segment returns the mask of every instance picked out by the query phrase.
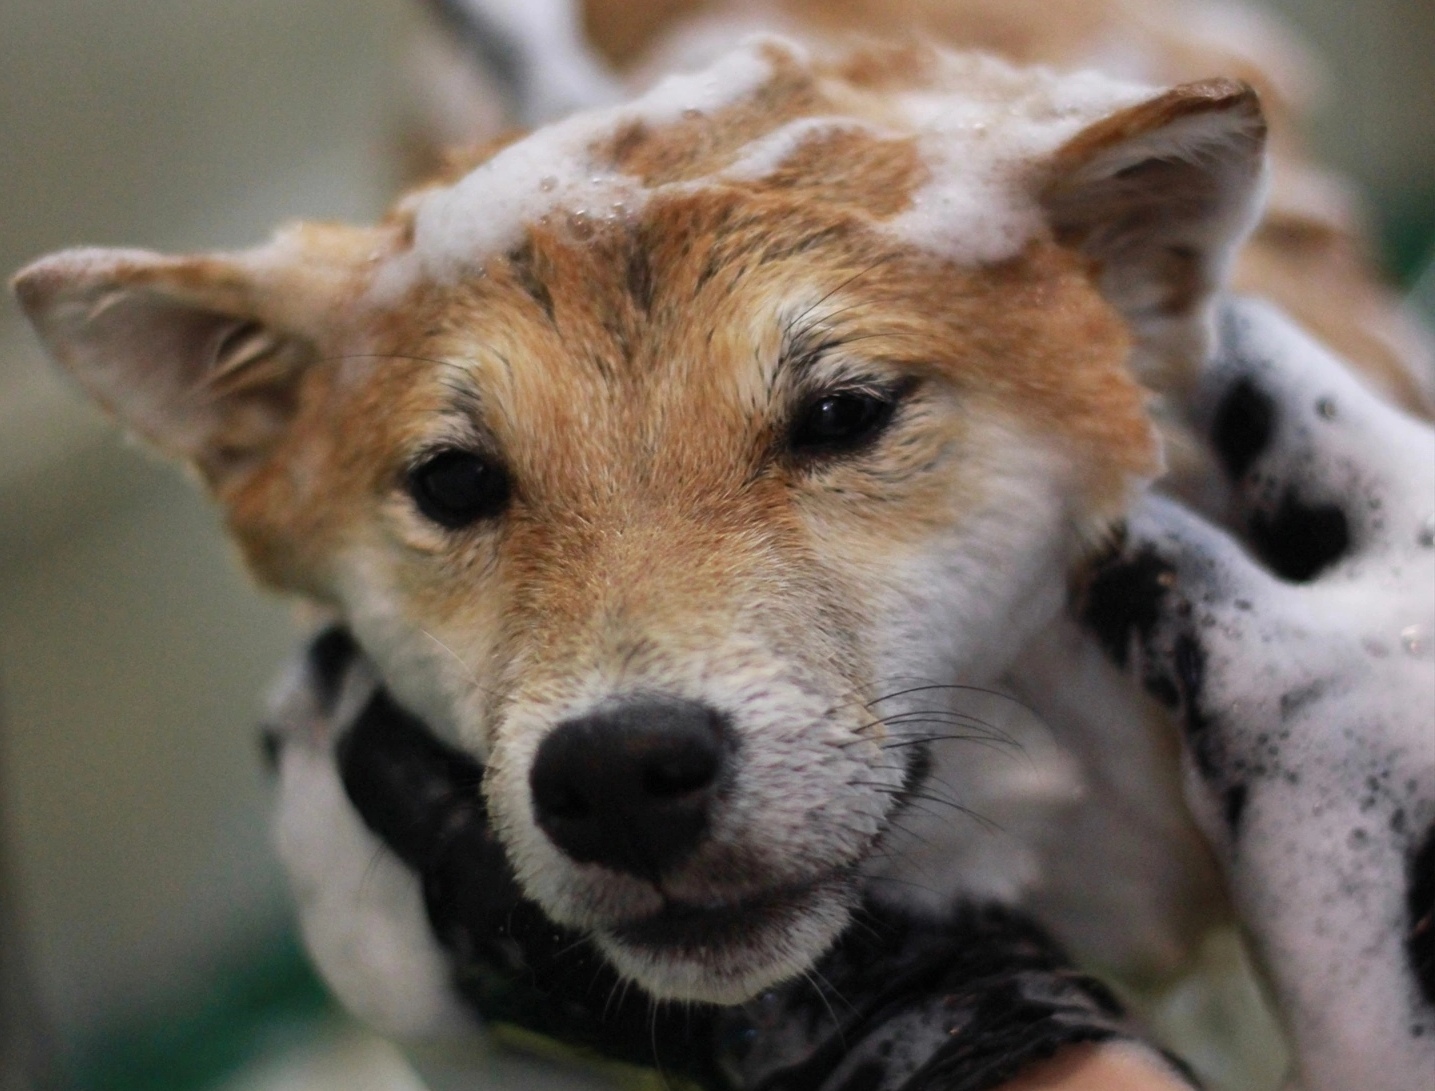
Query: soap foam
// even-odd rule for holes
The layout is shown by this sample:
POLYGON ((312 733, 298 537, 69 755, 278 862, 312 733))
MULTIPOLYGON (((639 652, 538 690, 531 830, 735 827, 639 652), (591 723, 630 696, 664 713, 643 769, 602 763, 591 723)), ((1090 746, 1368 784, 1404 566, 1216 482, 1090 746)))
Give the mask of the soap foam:
POLYGON ((722 109, 754 93, 772 74, 772 62, 763 54, 763 41, 756 40, 728 54, 704 71, 667 77, 629 104, 580 113, 538 130, 501 151, 450 186, 423 195, 416 205, 413 253, 419 268, 403 270, 443 280, 452 278, 521 243, 525 228, 562 210, 575 218, 601 222, 627 218, 641 209, 649 192, 638 180, 594 162, 591 149, 606 136, 631 123, 659 126, 722 109))
MULTIPOLYGON (((801 119, 755 139, 713 178, 727 182, 760 179, 778 169, 801 145, 825 132, 859 128, 899 136, 916 135, 932 178, 915 196, 911 208, 885 227, 907 243, 968 266, 992 263, 1014 256, 1043 226, 1031 168, 1092 122, 1150 96, 1149 89, 1091 73, 1060 75, 1047 70, 1017 68, 985 55, 939 54, 940 69, 931 87, 868 102, 884 125, 860 116, 823 116, 801 119)), ((774 75, 774 55, 779 52, 799 64, 811 63, 802 47, 770 37, 754 38, 701 71, 670 76, 628 104, 584 112, 541 129, 501 151, 454 184, 417 197, 413 251, 384 271, 378 283, 386 292, 419 276, 451 281, 521 242, 526 228, 562 212, 574 221, 618 222, 638 214, 655 190, 595 159, 593 149, 627 125, 658 128, 718 112, 757 93, 774 75)))
POLYGON ((1093 122, 1151 97, 1153 90, 1091 72, 1061 75, 1041 68, 1020 69, 985 55, 948 55, 944 59, 947 70, 941 89, 899 95, 898 106, 916 133, 932 173, 932 181, 914 196, 913 207, 889 226, 908 243, 935 251, 964 266, 989 264, 1012 257, 1041 230, 1043 218, 1031 176, 1032 165, 1042 161, 1093 122))

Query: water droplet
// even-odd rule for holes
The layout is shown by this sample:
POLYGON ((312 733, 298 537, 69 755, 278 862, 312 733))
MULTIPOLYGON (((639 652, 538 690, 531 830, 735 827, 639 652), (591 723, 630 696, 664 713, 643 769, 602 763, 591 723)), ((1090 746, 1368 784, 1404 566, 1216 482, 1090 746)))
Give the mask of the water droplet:
POLYGON ((592 237, 594 229, 588 210, 584 209, 577 209, 572 212, 569 221, 570 229, 575 237, 580 240, 586 240, 592 237))
POLYGON ((1409 655, 1416 656, 1422 655, 1429 646, 1428 636, 1420 625, 1411 625, 1401 630, 1400 637, 1402 646, 1409 655))
POLYGON ((539 187, 542 192, 548 193, 552 192, 557 188, 559 179, 555 176, 550 175, 542 178, 539 183, 539 187))
POLYGON ((704 111, 698 107, 692 106, 687 106, 682 111, 682 118, 690 120, 700 118, 704 116, 704 111))
POLYGON ((1423 548, 1435 548, 1435 513, 1426 518, 1417 534, 1417 541, 1423 548))
POLYGON ((1316 412, 1322 419, 1331 420, 1335 418, 1337 414, 1337 409, 1335 401, 1329 397, 1322 397, 1316 403, 1316 412))

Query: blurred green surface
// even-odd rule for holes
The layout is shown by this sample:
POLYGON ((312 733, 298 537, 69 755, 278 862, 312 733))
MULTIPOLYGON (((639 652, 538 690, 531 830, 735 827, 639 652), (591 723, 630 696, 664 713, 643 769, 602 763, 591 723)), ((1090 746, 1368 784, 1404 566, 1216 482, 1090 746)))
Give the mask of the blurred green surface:
POLYGON ((1388 199, 1377 211, 1377 231, 1385 266, 1396 283, 1408 288, 1413 286, 1435 257, 1435 186, 1426 190, 1388 199))
POLYGON ((193 1091, 214 1086, 253 1061, 312 1039, 336 1011, 325 989, 309 965, 296 936, 286 932, 253 951, 239 953, 195 993, 174 997, 164 1010, 130 1021, 118 1021, 82 1044, 66 1066, 65 1091, 193 1091))

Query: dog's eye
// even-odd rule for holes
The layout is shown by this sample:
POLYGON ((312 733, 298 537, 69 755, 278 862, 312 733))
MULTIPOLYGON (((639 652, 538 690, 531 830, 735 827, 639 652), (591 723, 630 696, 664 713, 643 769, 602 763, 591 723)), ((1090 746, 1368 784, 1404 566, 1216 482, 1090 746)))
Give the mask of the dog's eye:
POLYGON ((500 464, 472 452, 451 449, 429 456, 408 473, 407 489, 423 515, 446 528, 458 529, 501 513, 510 497, 511 486, 508 474, 500 464))
POLYGON ((873 392, 855 390, 825 394, 807 404, 795 420, 789 439, 789 446, 795 452, 803 454, 835 454, 853 450, 876 436, 891 420, 896 403, 894 398, 873 392))

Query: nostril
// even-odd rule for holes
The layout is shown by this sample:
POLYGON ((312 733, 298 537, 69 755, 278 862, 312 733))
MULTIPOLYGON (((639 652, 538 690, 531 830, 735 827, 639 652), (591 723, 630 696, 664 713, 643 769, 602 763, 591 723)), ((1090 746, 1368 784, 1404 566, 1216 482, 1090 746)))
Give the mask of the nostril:
POLYGON ((716 778, 720 756, 715 746, 710 749, 653 761, 643 772, 641 781, 643 792, 654 799, 663 800, 677 799, 708 788, 716 778))

